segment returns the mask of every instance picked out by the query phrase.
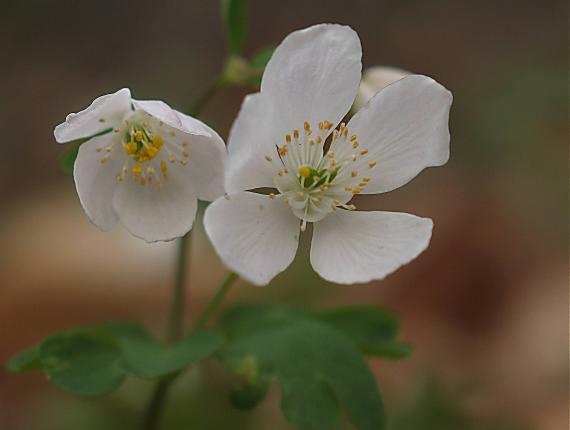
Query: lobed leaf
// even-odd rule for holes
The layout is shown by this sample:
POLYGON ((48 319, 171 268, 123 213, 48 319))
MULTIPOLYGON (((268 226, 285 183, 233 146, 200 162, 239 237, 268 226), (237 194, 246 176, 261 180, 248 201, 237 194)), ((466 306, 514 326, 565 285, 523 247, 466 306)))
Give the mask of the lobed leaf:
POLYGON ((353 306, 337 309, 318 312, 317 317, 341 332, 353 341, 364 354, 374 356, 397 359, 408 357, 412 351, 411 346, 397 340, 399 332, 399 321, 396 314, 388 310, 372 306, 353 306))
POLYGON ((21 372, 31 370, 43 370, 53 384, 79 395, 92 396, 108 394, 117 389, 128 374, 143 378, 155 378, 165 376, 181 370, 185 367, 208 357, 218 350, 224 344, 224 338, 218 333, 211 331, 197 331, 173 346, 165 346, 151 338, 143 327, 127 322, 120 322, 82 328, 48 336, 38 347, 31 348, 14 357, 8 364, 8 369, 13 372, 21 372))
POLYGON ((299 311, 280 308, 264 308, 252 306, 241 306, 227 312, 221 318, 222 329, 228 334, 229 341, 219 354, 222 361, 234 372, 241 375, 275 375, 281 386, 282 396, 282 409, 285 416, 292 424, 303 430, 335 428, 341 405, 351 422, 360 430, 385 429, 383 405, 375 379, 352 342, 343 334, 312 315, 299 311))

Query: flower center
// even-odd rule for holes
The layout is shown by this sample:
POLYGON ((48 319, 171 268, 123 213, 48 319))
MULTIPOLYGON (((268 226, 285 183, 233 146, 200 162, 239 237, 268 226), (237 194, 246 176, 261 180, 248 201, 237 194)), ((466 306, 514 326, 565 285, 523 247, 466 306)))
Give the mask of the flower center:
POLYGON ((116 175, 116 181, 121 182, 130 177, 142 186, 156 184, 157 188, 162 188, 163 181, 167 180, 170 166, 174 167, 178 165, 184 166, 188 164, 189 153, 187 141, 181 141, 177 131, 143 111, 137 110, 129 114, 119 127, 112 130, 119 138, 114 140, 113 144, 105 148, 101 147, 96 148, 97 152, 105 151, 105 155, 100 159, 101 164, 106 164, 112 155, 126 159, 120 171, 116 175), (162 136, 168 136, 167 140, 162 138, 162 136))
MULTIPOLYGON (((273 181, 280 193, 279 197, 290 206, 295 215, 302 220, 301 227, 304 231, 307 222, 314 222, 323 219, 326 215, 340 207, 344 209, 354 210, 355 206, 348 203, 355 194, 359 194, 366 187, 370 180, 365 174, 365 170, 374 168, 377 162, 361 163, 362 159, 367 156, 368 150, 362 147, 355 134, 351 134, 347 126, 343 123, 332 132, 330 148, 324 152, 325 141, 333 128, 331 121, 321 121, 314 131, 308 122, 304 122, 303 131, 294 130, 292 134, 286 134, 284 144, 277 147, 278 161, 268 155, 264 156, 268 162, 282 164, 273 181)), ((270 194, 270 198, 277 198, 276 194, 270 194)))

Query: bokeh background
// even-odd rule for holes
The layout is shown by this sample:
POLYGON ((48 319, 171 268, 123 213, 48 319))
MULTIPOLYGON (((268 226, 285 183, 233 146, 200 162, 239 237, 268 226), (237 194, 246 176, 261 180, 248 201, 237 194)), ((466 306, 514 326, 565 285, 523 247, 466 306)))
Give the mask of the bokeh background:
MULTIPOLYGON (((434 77, 455 93, 451 116, 452 158, 445 167, 427 170, 407 186, 386 195, 362 198, 359 204, 362 208, 406 211, 435 219, 431 248, 415 261, 381 282, 345 288, 324 283, 308 268, 306 244, 293 266, 270 287, 258 289, 242 282, 232 291, 226 304, 249 301, 321 306, 372 303, 392 308, 401 314, 403 337, 416 347, 412 358, 399 362, 371 361, 386 403, 392 430, 562 430, 568 428, 568 9, 567 1, 516 1, 384 0, 272 1, 252 0, 247 54, 280 41, 288 32, 319 22, 338 22, 351 25, 362 37, 364 66, 391 65, 434 77)), ((105 320, 130 318, 144 323, 159 336, 163 330, 174 266, 174 244, 147 245, 129 236, 120 227, 108 235, 100 232, 84 217, 71 178, 60 171, 58 161, 65 149, 54 142, 51 131, 69 112, 82 109, 97 96, 128 85, 138 99, 161 98, 184 112, 224 63, 225 47, 217 1, 141 1, 3 0, 0 18, 1 77, 0 130, 0 362, 54 331, 105 320)), ((41 375, 12 376, 0 369, 0 430, 134 429, 152 385, 130 381, 109 398, 80 400, 47 383, 41 375)), ((163 429, 288 429, 279 412, 278 389, 253 413, 234 411, 225 399, 232 379, 213 362, 201 370, 192 370, 174 387, 163 429)), ((197 221, 188 301, 189 321, 197 314, 225 274, 197 221)), ((204 119, 225 136, 247 90, 235 90, 218 95, 204 112, 204 119)))

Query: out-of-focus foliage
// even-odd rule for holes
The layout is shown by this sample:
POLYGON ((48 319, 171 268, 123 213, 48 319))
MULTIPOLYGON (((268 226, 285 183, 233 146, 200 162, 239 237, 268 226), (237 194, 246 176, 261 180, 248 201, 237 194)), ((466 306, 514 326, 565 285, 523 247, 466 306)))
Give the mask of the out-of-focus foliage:
POLYGON ((247 35, 249 21, 248 6, 249 0, 222 0, 222 14, 225 26, 227 36, 228 46, 230 54, 235 55, 240 54, 244 46, 247 35))
POLYGON ((432 430, 529 430, 512 423, 497 422, 491 419, 485 420, 476 419, 469 415, 462 407, 464 400, 463 396, 452 395, 446 391, 439 381, 429 378, 424 384, 416 399, 406 408, 394 414, 390 421, 390 430, 408 430, 413 429, 432 430))

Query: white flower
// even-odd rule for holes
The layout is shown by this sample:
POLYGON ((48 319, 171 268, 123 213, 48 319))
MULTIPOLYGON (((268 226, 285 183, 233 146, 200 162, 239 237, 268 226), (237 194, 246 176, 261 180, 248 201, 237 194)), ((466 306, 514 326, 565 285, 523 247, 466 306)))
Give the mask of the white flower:
POLYGON ((132 99, 129 89, 122 89, 115 93, 99 97, 86 109, 78 113, 68 115, 65 122, 57 126, 54 131, 55 139, 61 143, 91 137, 88 141, 81 145, 74 167, 74 179, 81 203, 89 219, 102 230, 107 231, 120 221, 130 233, 149 242, 170 240, 182 236, 190 230, 194 221, 198 198, 210 201, 223 194, 223 169, 226 153, 223 141, 213 130, 198 120, 174 110, 161 101, 139 101, 132 99))
POLYGON ((410 72, 395 67, 383 66, 376 66, 368 68, 364 71, 362 77, 354 103, 353 108, 357 111, 366 105, 370 99, 385 87, 401 79, 410 74, 410 72))
POLYGON ((326 280, 347 284, 380 279, 413 259, 427 247, 431 236, 432 220, 403 213, 385 212, 353 212, 354 206, 349 203, 355 194, 370 194, 387 192, 404 185, 426 167, 443 165, 449 158, 448 116, 452 98, 451 93, 435 81, 425 76, 411 75, 385 88, 351 119, 347 126, 343 123, 335 130, 353 103, 361 77, 361 46, 357 34, 349 27, 337 25, 318 25, 289 35, 275 51, 264 73, 260 93, 247 96, 230 134, 226 175, 226 195, 209 205, 205 215, 205 228, 216 250, 226 265, 254 284, 264 285, 291 263, 297 250, 299 233, 305 229, 306 223, 314 223, 310 257, 313 268, 326 280), (269 195, 245 191, 268 187, 277 189, 269 195), (330 148, 324 143, 331 134, 330 148))

